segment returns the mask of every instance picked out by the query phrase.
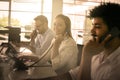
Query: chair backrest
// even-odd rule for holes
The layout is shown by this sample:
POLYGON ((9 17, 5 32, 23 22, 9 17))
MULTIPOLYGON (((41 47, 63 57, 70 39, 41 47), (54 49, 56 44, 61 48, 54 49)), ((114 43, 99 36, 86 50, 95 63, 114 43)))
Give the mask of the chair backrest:
POLYGON ((82 51, 83 45, 77 44, 78 50, 78 66, 80 64, 81 60, 82 51))

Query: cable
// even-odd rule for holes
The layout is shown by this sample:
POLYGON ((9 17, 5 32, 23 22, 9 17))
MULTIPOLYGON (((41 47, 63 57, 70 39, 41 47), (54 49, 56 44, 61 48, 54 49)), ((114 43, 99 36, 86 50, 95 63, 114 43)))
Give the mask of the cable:
POLYGON ((38 60, 29 66, 27 67, 35 67, 33 65, 37 64, 38 62, 46 56, 52 47, 53 45, 53 43, 51 43, 50 47, 43 53, 44 54, 40 56, 39 60, 38 60))

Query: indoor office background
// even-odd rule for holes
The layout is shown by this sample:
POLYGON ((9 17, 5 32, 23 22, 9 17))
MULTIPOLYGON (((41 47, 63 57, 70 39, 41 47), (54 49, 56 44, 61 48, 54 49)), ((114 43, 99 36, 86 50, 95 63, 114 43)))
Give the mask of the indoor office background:
MULTIPOLYGON (((7 29, 3 27, 9 26, 21 28, 21 32, 20 36, 21 36, 20 40, 23 41, 29 41, 29 37, 30 33, 34 28, 33 29, 34 24, 34 20, 33 20, 36 16, 41 14, 45 15, 48 19, 49 23, 49 27, 52 28, 53 26, 53 21, 56 15, 61 14, 61 13, 66 15, 70 17, 72 24, 72 34, 74 38, 78 45, 79 44, 83 44, 88 40, 89 36, 89 34, 91 26, 91 22, 87 16, 89 12, 89 9, 93 8, 94 6, 98 5, 103 2, 109 2, 120 3, 120 1, 118 0, 0 0, 0 30, 5 30, 7 29)), ((4 33, 3 33, 1 34, 0 35, 0 40, 7 41, 8 39, 8 35, 4 33)))

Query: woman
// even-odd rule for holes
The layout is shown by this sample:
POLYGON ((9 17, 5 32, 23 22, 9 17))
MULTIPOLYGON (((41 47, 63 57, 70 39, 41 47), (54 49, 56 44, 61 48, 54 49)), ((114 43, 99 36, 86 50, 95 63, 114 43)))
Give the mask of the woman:
POLYGON ((72 68, 76 67, 77 66, 78 56, 78 51, 76 43, 72 37, 71 32, 71 22, 69 18, 70 17, 68 17, 64 15, 60 14, 56 16, 54 23, 54 29, 56 36, 54 40, 54 42, 53 46, 51 50, 51 63, 54 70, 59 74, 64 73, 68 71, 72 68))
POLYGON ((62 74, 77 66, 78 60, 78 50, 77 45, 73 38, 72 39, 71 30, 71 22, 69 18, 69 17, 66 16, 62 14, 58 14, 60 15, 57 15, 54 21, 54 27, 53 27, 55 34, 55 38, 53 39, 51 44, 52 46, 46 56, 45 56, 40 60, 39 64, 42 64, 47 62, 48 60, 52 66, 52 67, 55 71, 58 74, 62 74))

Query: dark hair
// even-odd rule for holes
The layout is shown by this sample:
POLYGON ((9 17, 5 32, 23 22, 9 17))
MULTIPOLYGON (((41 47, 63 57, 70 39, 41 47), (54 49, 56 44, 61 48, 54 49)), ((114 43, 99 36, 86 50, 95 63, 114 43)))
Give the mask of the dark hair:
POLYGON ((102 18, 104 22, 108 27, 109 30, 111 30, 111 28, 116 27, 119 29, 120 32, 120 4, 114 3, 102 3, 98 6, 97 6, 91 10, 90 11, 89 17, 92 18, 98 17, 102 18))
POLYGON ((44 15, 40 15, 36 17, 35 16, 34 20, 39 20, 43 23, 46 23, 44 22, 48 23, 48 21, 47 17, 44 16, 44 15))

